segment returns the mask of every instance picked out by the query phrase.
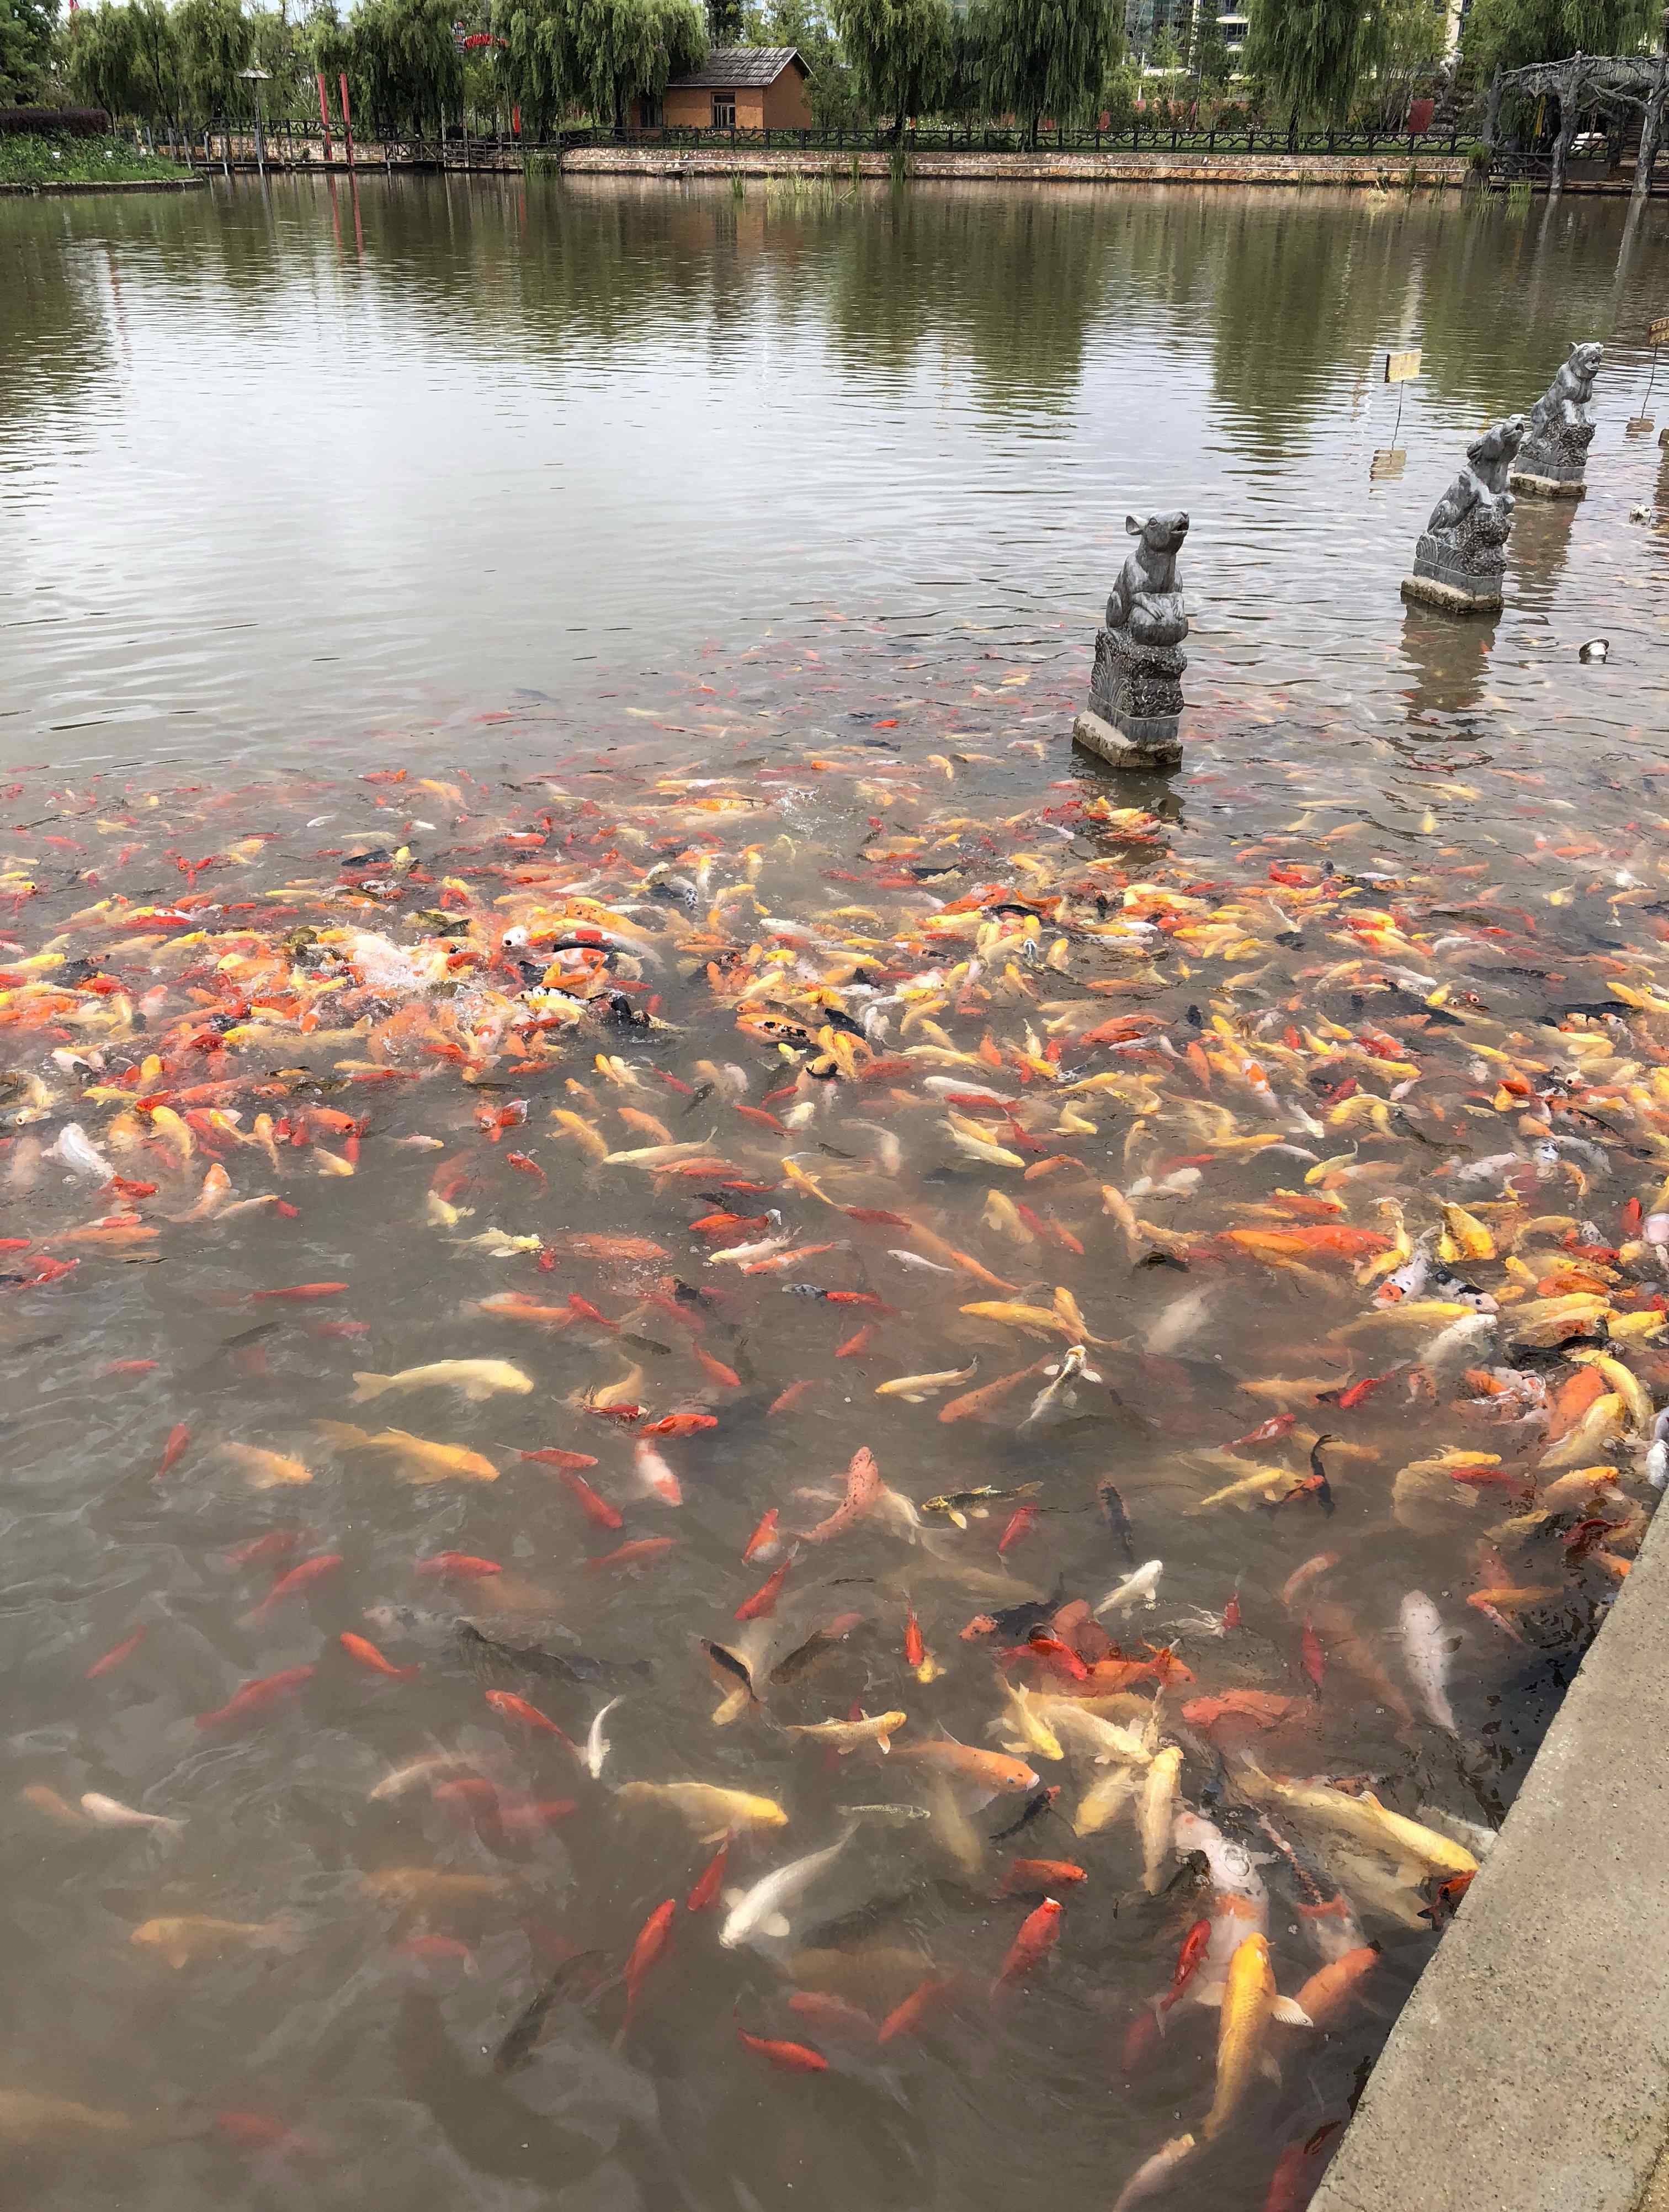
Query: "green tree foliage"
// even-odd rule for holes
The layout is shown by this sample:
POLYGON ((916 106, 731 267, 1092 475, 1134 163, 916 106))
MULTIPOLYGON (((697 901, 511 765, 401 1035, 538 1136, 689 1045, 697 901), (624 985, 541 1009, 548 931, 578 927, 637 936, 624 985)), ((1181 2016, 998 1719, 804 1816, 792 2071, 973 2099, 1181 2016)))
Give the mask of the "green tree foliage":
POLYGON ((793 46, 798 51, 811 72, 805 93, 816 122, 821 129, 850 128, 859 118, 856 88, 837 33, 818 0, 769 0, 769 4, 750 6, 743 27, 747 43, 793 46))
POLYGON ((705 19, 690 0, 563 0, 569 93, 599 118, 610 118, 617 129, 623 124, 627 100, 645 93, 658 98, 671 77, 698 66, 708 49, 705 19))
POLYGON ((43 0, 0 0, 0 103, 33 104, 41 99, 48 88, 52 56, 53 15, 43 0))
POLYGON ((1332 126, 1346 119, 1359 79, 1377 58, 1381 42, 1381 0, 1255 0, 1247 45, 1247 66, 1264 81, 1295 124, 1313 117, 1332 126))
POLYGON ((1431 79, 1442 60, 1445 44, 1445 21, 1425 0, 1384 0, 1376 66, 1366 101, 1375 128, 1393 131, 1399 130, 1406 118, 1411 100, 1421 81, 1431 79))
POLYGON ((1095 112, 1106 82, 1123 52, 1123 9, 1120 0, 974 0, 970 21, 982 58, 982 82, 986 107, 993 113, 1011 113, 1025 121, 1030 143, 1035 145, 1040 119, 1046 115, 1059 124, 1076 123, 1095 112))
POLYGON ((108 110, 113 118, 128 117, 138 112, 134 27, 129 9, 114 0, 106 0, 106 5, 81 9, 70 18, 65 39, 65 67, 70 87, 79 99, 108 110))
POLYGON ((1563 59, 1579 51, 1593 54, 1626 54, 1638 52, 1649 42, 1648 33, 1658 20, 1658 8, 1648 0, 1474 0, 1463 33, 1463 67, 1467 78, 1486 85, 1496 65, 1509 70, 1543 61, 1563 59))
POLYGON ((948 82, 951 57, 951 18, 949 0, 833 0, 834 17, 860 102, 871 115, 891 115, 895 141, 901 139, 907 118, 934 109, 948 82))
MULTIPOLYGON (((1217 15, 1217 0, 1204 0, 1197 10, 1188 63, 1196 97, 1219 89, 1229 82, 1232 73, 1232 63, 1217 15)), ((1437 21, 1429 0, 1415 0, 1415 3, 1423 7, 1428 19, 1437 21)))
MULTIPOLYGON (((452 37, 452 0, 362 0, 349 21, 355 64, 351 74, 365 107, 367 119, 414 137, 439 132, 444 110, 458 113, 462 93, 464 69, 452 37)), ((222 0, 201 0, 201 4, 222 4, 222 0)))
POLYGON ((708 34, 712 46, 728 46, 743 44, 745 34, 743 0, 706 0, 705 15, 708 34))
MULTIPOLYGON (((241 118, 251 110, 250 88, 240 81, 239 71, 251 65, 254 47, 252 25, 234 0, 179 0, 172 14, 178 43, 185 106, 193 118, 241 118)), ((106 13, 112 0, 105 0, 96 13, 106 13)))
POLYGON ((507 97, 520 109, 523 132, 531 137, 543 137, 559 123, 568 97, 569 68, 566 14, 556 0, 514 0, 496 15, 495 27, 504 41, 496 56, 499 76, 507 97))

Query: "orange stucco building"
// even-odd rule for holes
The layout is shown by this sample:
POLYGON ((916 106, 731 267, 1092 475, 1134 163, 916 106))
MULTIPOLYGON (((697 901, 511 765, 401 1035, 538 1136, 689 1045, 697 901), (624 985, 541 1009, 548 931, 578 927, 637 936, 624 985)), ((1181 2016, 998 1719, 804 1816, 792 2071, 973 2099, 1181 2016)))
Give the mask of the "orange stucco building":
POLYGON ((804 89, 810 70, 796 49, 790 47, 713 48, 701 68, 669 82, 657 115, 643 114, 642 125, 750 131, 810 129, 813 120, 804 89))

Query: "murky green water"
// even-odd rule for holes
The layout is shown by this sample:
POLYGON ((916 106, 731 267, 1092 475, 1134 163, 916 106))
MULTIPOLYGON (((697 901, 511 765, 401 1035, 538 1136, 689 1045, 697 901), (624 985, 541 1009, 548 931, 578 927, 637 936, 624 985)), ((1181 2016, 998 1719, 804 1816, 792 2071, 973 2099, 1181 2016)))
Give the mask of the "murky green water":
POLYGON ((1666 609, 1656 436, 1626 438, 1648 373, 1635 340, 1669 289, 1660 210, 1626 243, 1617 210, 920 188, 903 196, 367 181, 0 207, 0 1310, 6 1932, 0 2130, 39 2205, 736 2206, 1007 2207, 1023 2195, 1101 2201, 1212 2106, 1217 2013, 1189 1997, 1150 2026, 1191 1924, 1240 1929, 1231 1867, 1191 1889, 1167 1811, 1088 1820, 1094 1747, 1023 1747, 1056 1803, 932 1784, 934 1731, 987 1751, 1019 1740, 1000 1677, 1063 1695, 1089 1665, 1114 1717, 1180 1750, 1178 1791, 1259 1854, 1276 1980, 1293 1995, 1349 1931, 1365 1979, 1317 2028, 1273 2027, 1278 2061, 1158 2200, 1198 2212, 1299 2202, 1435 1937, 1420 1913, 1438 1870, 1349 1844, 1283 1800, 1258 1829, 1240 1755, 1493 1826, 1638 1536, 1654 1407, 1669 1394, 1662 1312, 1666 609), (1586 502, 1520 513, 1499 623, 1451 624, 1398 601, 1411 544, 1478 422, 1536 397, 1573 337, 1611 347, 1586 502), (1189 507, 1190 757, 1169 783, 1113 781, 1066 744, 1129 508, 1189 507), (689 1780, 763 1794, 788 1822, 731 1845, 737 1886, 839 1838, 854 1803, 918 1806, 926 1818, 858 1828, 776 1935, 722 1942, 723 1911, 684 1905, 713 1850, 675 1811, 613 1785, 689 1780), (1384 1278, 1447 1205, 1466 1291, 1399 1316, 1384 1278), (512 1361, 526 1380, 474 1401, 443 1382, 363 1401, 354 1379, 450 1358, 512 1361), (1411 1591, 1433 1603, 1454 1726, 1435 1717, 1400 1624, 1411 1591), (1397 404, 1376 377, 1387 344, 1426 349, 1402 419, 1403 473, 1369 480, 1397 404), (521 2068, 489 2056, 547 1976, 591 1951, 521 2068), (1053 1954, 991 1988, 1043 1883, 1069 1884, 1053 1954), (894 1750, 835 1752, 783 1729, 898 1709, 894 1750), (672 1937, 626 2010, 616 1975, 667 1899, 672 1937), (889 1494, 815 1541, 865 1447, 889 1494), (1156 1558, 1160 1603, 1074 1618, 1156 1558), (594 1765, 487 1690, 526 1699, 578 1744, 616 1694, 594 1765), (701 1644, 738 1655, 762 1703, 716 1720, 736 1678, 701 1644), (1005 1495, 959 1526, 927 1500, 982 1485, 1005 1495), (1094 1377, 1029 1411, 1073 1340, 1094 1377), (1242 1693, 1290 1702, 1250 1741, 1242 1693), (184 1826, 111 1826, 108 1798, 184 1826), (768 1510, 789 1550, 742 1553, 768 1510), (1071 1647, 1023 1650, 1033 1617, 1071 1647))

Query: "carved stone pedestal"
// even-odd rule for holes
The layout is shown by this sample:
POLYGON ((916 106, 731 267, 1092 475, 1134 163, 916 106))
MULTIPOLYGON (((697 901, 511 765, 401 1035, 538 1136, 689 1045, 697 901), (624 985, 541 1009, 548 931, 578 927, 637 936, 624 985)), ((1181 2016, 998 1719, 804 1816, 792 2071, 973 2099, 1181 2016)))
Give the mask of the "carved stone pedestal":
POLYGON ((1557 478, 1515 470, 1509 477, 1510 487, 1514 493, 1551 500, 1578 501, 1586 496, 1587 485, 1581 478, 1557 478))
POLYGON ((1184 704, 1180 680, 1187 665, 1186 657, 1176 647, 1139 643, 1127 629, 1115 631, 1098 629, 1089 700, 1089 717, 1113 728, 1129 749, 1138 754, 1162 756, 1171 764, 1180 760, 1180 724, 1184 704))
MULTIPOLYGON (((1429 565, 1422 570, 1417 547, 1416 571, 1402 580, 1401 594, 1405 600, 1417 601, 1460 614, 1491 614, 1502 611, 1503 601, 1498 576, 1493 583, 1451 570, 1447 576, 1429 565)), ((1429 541, 1423 538, 1418 544, 1424 546, 1429 541)))
POLYGON ((1182 748, 1174 718, 1170 720, 1168 735, 1155 738, 1131 737, 1092 710, 1081 712, 1073 724, 1073 742, 1116 768, 1162 772, 1181 765, 1182 748))

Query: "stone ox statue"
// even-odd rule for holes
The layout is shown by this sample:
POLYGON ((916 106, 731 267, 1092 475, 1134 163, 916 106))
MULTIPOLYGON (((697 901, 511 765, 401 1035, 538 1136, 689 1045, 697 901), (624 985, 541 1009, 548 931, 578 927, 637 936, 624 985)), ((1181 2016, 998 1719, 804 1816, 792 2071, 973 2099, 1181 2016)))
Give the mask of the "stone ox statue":
POLYGON ((1190 629, 1183 597, 1176 575, 1176 557, 1190 525, 1186 512, 1126 518, 1126 532, 1136 540, 1108 600, 1105 627, 1098 630, 1088 708, 1074 723, 1075 741, 1115 765, 1141 769, 1170 768, 1180 763, 1180 720, 1184 702, 1180 682, 1187 661, 1180 648, 1190 629))
POLYGON ((1434 509, 1424 532, 1417 542, 1413 573, 1402 582, 1402 596, 1461 613, 1499 611, 1502 603, 1502 578, 1515 502, 1508 487, 1509 472, 1526 433, 1525 418, 1514 416, 1493 423, 1467 448, 1466 463, 1434 509))
POLYGON ((1544 497, 1580 499, 1585 495, 1585 465, 1596 427, 1588 410, 1596 377, 1603 360, 1603 347, 1595 341, 1573 343, 1567 360, 1530 414, 1527 429, 1510 478, 1512 489, 1544 497))

